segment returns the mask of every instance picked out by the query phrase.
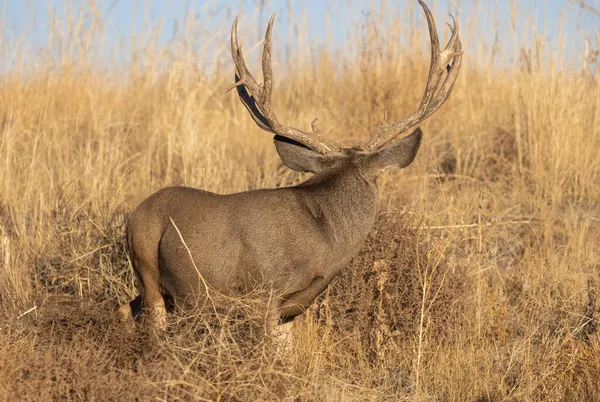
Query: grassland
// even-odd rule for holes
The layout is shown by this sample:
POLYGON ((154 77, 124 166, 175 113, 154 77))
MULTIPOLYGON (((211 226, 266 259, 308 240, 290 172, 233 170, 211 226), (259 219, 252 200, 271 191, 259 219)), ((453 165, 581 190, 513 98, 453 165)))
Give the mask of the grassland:
MULTIPOLYGON (((128 333, 112 320, 115 308, 136 295, 134 278, 124 245, 124 221, 139 201, 164 185, 183 184, 223 193, 298 183, 304 178, 282 167, 268 135, 257 128, 233 94, 221 94, 234 75, 227 57, 227 27, 218 39, 192 29, 198 40, 157 46, 148 31, 121 61, 102 49, 103 23, 94 12, 79 14, 74 10, 68 26, 59 27, 32 59, 16 59, 2 76, 0 92, 0 400, 453 400, 468 401, 597 400, 600 387, 599 285, 600 281, 600 90, 591 73, 572 66, 559 39, 555 47, 543 32, 532 41, 520 40, 516 29, 497 33, 505 53, 480 44, 479 24, 461 17, 466 52, 461 74, 449 102, 422 127, 426 135, 415 163, 401 172, 390 172, 380 179, 381 214, 370 238, 352 263, 296 325, 293 349, 284 360, 260 334, 263 317, 259 302, 250 297, 211 311, 179 313, 170 317, 169 332, 157 339, 143 328, 128 333)), ((416 7, 385 4, 387 12, 365 15, 348 41, 349 52, 331 45, 310 51, 294 47, 306 32, 274 33, 293 56, 275 65, 274 105, 282 121, 303 128, 317 115, 326 138, 347 145, 366 139, 387 108, 391 119, 398 119, 415 109, 424 88, 428 63, 426 31, 415 18, 416 7)), ((14 55, 24 38, 3 39, 2 52, 14 55)), ((480 20, 493 26, 492 15, 479 15, 480 20)), ((254 32, 257 26, 248 20, 243 24, 254 32)))

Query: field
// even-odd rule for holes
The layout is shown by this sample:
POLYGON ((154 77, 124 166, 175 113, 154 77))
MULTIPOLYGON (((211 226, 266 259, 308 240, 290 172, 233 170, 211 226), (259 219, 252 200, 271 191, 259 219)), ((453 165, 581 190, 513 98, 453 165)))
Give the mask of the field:
MULTIPOLYGON (((230 14, 210 10, 187 26, 194 40, 178 39, 166 45, 157 44, 150 28, 117 56, 103 47, 106 25, 95 8, 72 8, 64 25, 56 26, 44 47, 26 50, 23 38, 3 38, 1 48, 6 60, 0 83, 0 400, 334 400, 579 401, 600 399, 600 156, 600 88, 595 74, 597 42, 591 42, 585 63, 565 49, 582 38, 545 34, 528 2, 511 1, 512 26, 494 22, 493 8, 473 1, 459 18, 465 51, 462 70, 450 100, 422 126, 424 139, 415 162, 403 171, 389 171, 379 179, 381 206, 376 225, 361 252, 295 325, 293 346, 284 357, 261 332, 265 317, 259 297, 231 300, 206 311, 178 312, 169 316, 169 329, 157 337, 143 324, 131 332, 113 320, 116 308, 136 295, 135 280, 125 246, 125 221, 137 204, 160 187, 182 184, 222 193, 295 184, 307 178, 282 166, 269 135, 258 129, 234 94, 221 91, 233 82, 233 68, 228 53, 230 14), (220 20, 218 33, 201 31, 202 22, 220 20), (496 40, 484 43, 479 29, 486 24, 496 40)), ((282 122, 304 129, 317 116, 325 138, 349 147, 366 139, 387 108, 391 121, 405 116, 416 109, 425 85, 429 59, 427 33, 416 2, 403 5, 385 2, 356 21, 343 45, 334 41, 312 48, 306 43, 305 15, 287 16, 299 24, 292 29, 276 22, 274 106, 282 122)), ((265 26, 264 18, 249 17, 240 24, 254 73, 259 74, 259 33, 265 26)), ((435 13, 443 42, 448 37, 443 14, 435 13)), ((578 2, 565 3, 565 13, 578 2)))

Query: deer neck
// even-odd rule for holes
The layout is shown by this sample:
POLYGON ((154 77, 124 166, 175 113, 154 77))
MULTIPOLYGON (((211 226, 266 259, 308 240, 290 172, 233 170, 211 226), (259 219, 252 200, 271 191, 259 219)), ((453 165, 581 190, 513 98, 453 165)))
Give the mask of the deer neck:
POLYGON ((371 229, 376 215, 378 204, 378 192, 374 180, 361 174, 358 170, 348 170, 320 177, 316 176, 298 187, 303 202, 329 239, 339 247, 349 246, 353 247, 361 245, 371 229))

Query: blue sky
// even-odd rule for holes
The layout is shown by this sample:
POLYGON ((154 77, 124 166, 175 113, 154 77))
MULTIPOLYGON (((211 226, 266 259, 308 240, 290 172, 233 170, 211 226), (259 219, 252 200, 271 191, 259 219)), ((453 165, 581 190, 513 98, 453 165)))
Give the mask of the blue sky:
MULTIPOLYGON (((307 1, 275 0, 216 1, 196 0, 97 0, 105 24, 106 38, 102 45, 108 48, 122 47, 127 50, 132 37, 147 37, 154 29, 158 45, 167 45, 176 40, 192 36, 211 39, 220 43, 228 36, 227 30, 235 14, 240 14, 241 24, 245 21, 263 21, 259 24, 251 23, 255 34, 247 33, 257 42, 272 11, 278 13, 276 32, 293 36, 293 30, 304 25, 308 34, 307 43, 312 47, 317 47, 329 38, 334 46, 342 46, 348 30, 353 28, 358 20, 364 19, 374 3, 379 7, 404 9, 405 1, 376 2, 364 0, 307 1), (296 21, 286 21, 291 9, 296 21), (259 4, 265 4, 263 13, 257 12, 259 4), (186 25, 186 19, 196 23, 186 25), (193 24, 194 30, 188 29, 193 24)), ((527 13, 521 8, 517 13, 517 30, 526 27, 524 36, 534 37, 534 29, 541 33, 541 39, 551 45, 562 38, 568 38, 565 51, 569 58, 577 58, 583 46, 583 37, 594 33, 600 19, 585 14, 574 2, 567 0, 520 0, 521 5, 529 9, 527 13), (519 20, 520 15, 535 15, 535 22, 519 20)), ((4 23, 2 28, 4 43, 14 47, 8 53, 30 52, 35 53, 37 49, 47 46, 51 25, 68 19, 69 10, 88 9, 88 1, 76 0, 56 0, 52 1, 30 0, 5 0, 3 7, 4 23), (14 45, 14 39, 20 39, 19 45, 14 45)), ((472 21, 476 21, 482 42, 491 43, 495 40, 493 28, 494 21, 504 29, 510 29, 510 0, 428 0, 441 30, 449 12, 457 14, 462 27, 472 21)), ((599 0, 591 0, 590 4, 598 6, 599 0)))

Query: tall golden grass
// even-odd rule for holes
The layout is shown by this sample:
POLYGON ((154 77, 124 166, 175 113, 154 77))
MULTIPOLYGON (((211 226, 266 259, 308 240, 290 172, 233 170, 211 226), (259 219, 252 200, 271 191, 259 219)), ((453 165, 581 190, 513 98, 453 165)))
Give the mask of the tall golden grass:
MULTIPOLYGON (((2 77, 0 92, 0 399, 194 399, 221 400, 278 399, 311 400, 594 400, 600 387, 600 342, 598 324, 600 157, 600 91, 594 77, 567 58, 566 43, 578 38, 546 36, 527 2, 512 1, 510 30, 494 22, 493 7, 476 3, 459 19, 466 50, 461 74, 449 102, 422 126, 425 134, 420 153, 410 168, 380 178, 382 216, 361 253, 297 325, 291 357, 281 360, 259 336, 260 308, 245 300, 216 320, 208 314, 171 317, 173 330, 158 340, 143 331, 124 333, 111 319, 113 309, 135 296, 135 283, 124 247, 124 220, 138 202, 164 185, 183 184, 223 193, 298 183, 304 178, 283 168, 267 134, 258 129, 234 96, 221 91, 232 79, 232 68, 227 58, 227 26, 217 35, 198 28, 218 15, 188 21, 186 36, 166 45, 158 45, 152 29, 132 39, 131 49, 105 49, 107 24, 92 4, 86 12, 67 1, 71 17, 53 27, 46 46, 27 53, 26 38, 3 39, 2 50, 15 61, 2 77), (481 31, 483 24, 496 35, 498 44, 485 45, 481 31)), ((302 128, 318 115, 325 136, 346 146, 365 138, 387 110, 394 120, 414 110, 424 89, 428 63, 426 31, 415 4, 397 5, 385 2, 354 24, 343 46, 330 42, 316 50, 306 45, 307 31, 275 27, 275 36, 290 57, 275 64, 274 105, 282 121, 302 128)), ((244 20, 247 48, 257 50, 256 22, 244 20)), ((303 16, 288 16, 302 27, 303 16)))

